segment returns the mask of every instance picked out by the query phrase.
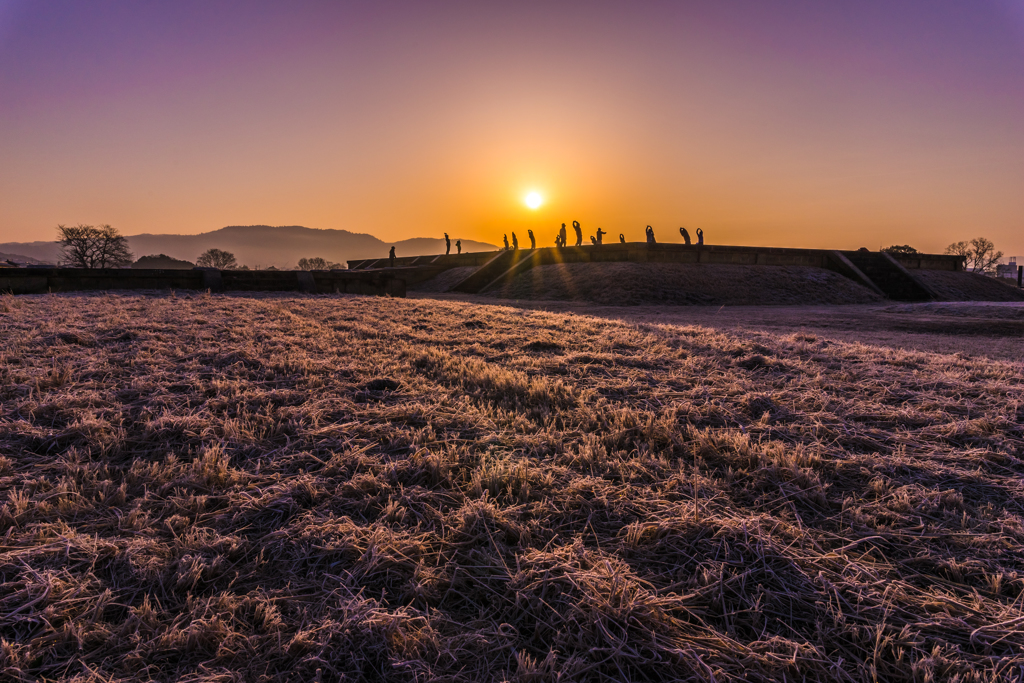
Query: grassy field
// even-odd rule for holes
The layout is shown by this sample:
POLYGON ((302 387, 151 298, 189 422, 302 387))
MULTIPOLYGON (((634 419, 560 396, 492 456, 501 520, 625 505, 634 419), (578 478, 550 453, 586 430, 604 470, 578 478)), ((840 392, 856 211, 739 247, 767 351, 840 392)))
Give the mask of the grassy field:
POLYGON ((592 316, 634 324, 682 326, 697 325, 728 332, 766 333, 770 335, 805 333, 833 340, 899 349, 1024 363, 1024 302, 936 302, 908 304, 889 301, 875 304, 830 306, 608 306, 577 302, 540 301, 511 301, 468 295, 444 293, 427 295, 413 292, 414 297, 439 297, 450 301, 479 302, 548 312, 592 316))
POLYGON ((1024 669, 1024 365, 990 358, 888 348, 814 333, 627 321, 454 301, 295 296, 52 295, 0 298, 0 675, 10 680, 185 681, 496 680, 1019 681, 1024 669))

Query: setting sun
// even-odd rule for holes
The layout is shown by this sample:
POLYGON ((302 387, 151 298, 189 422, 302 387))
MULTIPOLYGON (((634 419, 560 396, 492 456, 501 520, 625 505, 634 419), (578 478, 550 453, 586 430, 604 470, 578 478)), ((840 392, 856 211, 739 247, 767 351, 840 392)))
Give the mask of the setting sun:
POLYGON ((543 198, 539 193, 535 192, 529 192, 524 199, 525 204, 531 209, 537 209, 543 202, 543 198))

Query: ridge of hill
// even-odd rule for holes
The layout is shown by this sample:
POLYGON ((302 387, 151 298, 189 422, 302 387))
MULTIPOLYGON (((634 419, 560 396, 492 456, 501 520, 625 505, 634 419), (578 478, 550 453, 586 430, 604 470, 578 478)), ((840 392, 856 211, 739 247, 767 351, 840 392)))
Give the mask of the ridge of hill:
POLYGON ((44 262, 39 259, 17 253, 7 253, 0 250, 0 261, 5 262, 10 261, 27 264, 39 264, 44 262))
MULTIPOLYGON (((192 262, 207 249, 215 248, 233 252, 240 264, 265 267, 274 266, 281 268, 294 267, 299 259, 320 256, 330 261, 343 262, 352 259, 385 258, 391 246, 395 246, 398 255, 444 253, 444 240, 420 237, 388 243, 372 235, 335 229, 316 229, 299 226, 228 226, 214 231, 192 235, 168 234, 143 234, 127 236, 131 250, 137 257, 150 254, 164 254, 171 257, 192 262)), ((45 262, 56 262, 59 256, 57 242, 19 242, 0 243, 0 252, 9 252, 45 262)), ((488 251, 498 249, 494 245, 463 239, 463 252, 488 251)))

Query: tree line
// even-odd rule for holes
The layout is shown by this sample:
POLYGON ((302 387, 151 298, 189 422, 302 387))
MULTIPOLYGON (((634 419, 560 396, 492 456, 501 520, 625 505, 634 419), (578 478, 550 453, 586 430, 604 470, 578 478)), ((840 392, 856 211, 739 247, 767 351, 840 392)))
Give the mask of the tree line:
MULTIPOLYGON (((961 241, 950 244, 945 250, 945 254, 959 256, 964 259, 964 266, 967 271, 989 274, 994 274, 999 261, 1005 254, 1001 251, 997 251, 993 242, 985 237, 978 237, 968 241, 961 241)), ((908 245, 894 245, 881 250, 894 255, 911 255, 919 253, 918 250, 908 245)))

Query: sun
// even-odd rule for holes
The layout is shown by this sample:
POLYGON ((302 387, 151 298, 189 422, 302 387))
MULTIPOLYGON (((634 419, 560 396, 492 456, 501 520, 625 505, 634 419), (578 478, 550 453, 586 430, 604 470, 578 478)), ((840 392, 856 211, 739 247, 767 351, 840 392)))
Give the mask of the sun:
POLYGON ((524 203, 531 209, 536 209, 540 207, 543 202, 543 198, 539 193, 534 191, 527 194, 524 199, 524 203))

